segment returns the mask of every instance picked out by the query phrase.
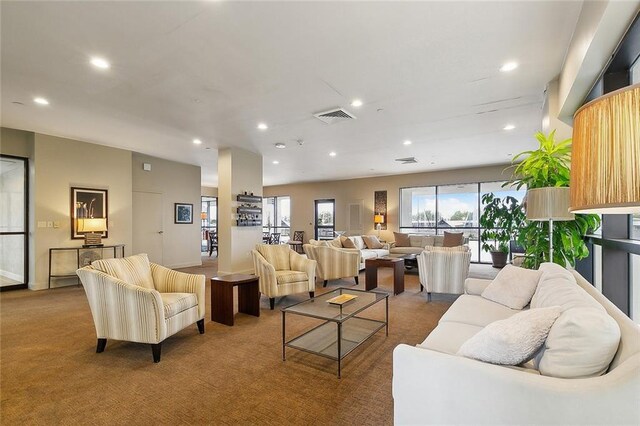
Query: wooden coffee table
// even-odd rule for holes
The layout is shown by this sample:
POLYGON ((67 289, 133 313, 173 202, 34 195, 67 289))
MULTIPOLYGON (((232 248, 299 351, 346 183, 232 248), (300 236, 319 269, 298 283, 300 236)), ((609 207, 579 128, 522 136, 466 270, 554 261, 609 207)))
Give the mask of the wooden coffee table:
POLYGON ((383 257, 385 258, 365 259, 365 289, 369 291, 377 287, 377 275, 378 268, 384 267, 389 268, 393 268, 394 274, 394 294, 397 295, 404 291, 404 259, 398 258, 391 258, 383 257))
POLYGON ((234 320, 233 287, 238 286, 238 298, 239 312, 259 317, 260 315, 260 309, 259 302, 260 298, 259 285, 259 277, 255 275, 241 274, 228 274, 230 275, 218 276, 211 279, 211 321, 213 321, 230 326, 234 326, 234 320))

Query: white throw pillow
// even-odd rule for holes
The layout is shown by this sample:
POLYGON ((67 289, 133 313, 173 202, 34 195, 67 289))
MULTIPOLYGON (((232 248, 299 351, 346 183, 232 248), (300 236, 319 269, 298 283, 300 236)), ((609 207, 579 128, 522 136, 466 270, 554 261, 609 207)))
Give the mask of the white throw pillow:
POLYGON ((481 295, 484 298, 506 306, 512 309, 516 309, 521 310, 529 303, 536 290, 541 273, 539 271, 522 268, 511 265, 506 265, 497 275, 493 281, 486 288, 481 295))
POLYGON ((553 306, 562 306, 565 311, 571 308, 580 307, 591 307, 596 308, 604 312, 606 310, 583 289, 578 285, 575 278, 571 272, 561 266, 554 263, 543 263, 538 270, 542 273, 536 290, 531 301, 531 308, 535 308, 553 306))
POLYGON ((457 352, 458 355, 494 364, 505 365, 518 365, 531 359, 543 344, 554 322, 561 312, 561 307, 548 307, 550 308, 531 309, 521 312, 503 320, 492 322, 479 332, 464 343, 457 352))

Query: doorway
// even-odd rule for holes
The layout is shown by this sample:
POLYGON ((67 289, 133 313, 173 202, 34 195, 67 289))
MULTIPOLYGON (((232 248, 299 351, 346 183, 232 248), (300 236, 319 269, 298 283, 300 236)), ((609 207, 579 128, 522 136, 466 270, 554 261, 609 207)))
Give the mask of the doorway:
POLYGON ((205 196, 201 196, 201 253, 211 253, 215 251, 217 256, 217 239, 218 235, 217 212, 217 197, 205 196))
POLYGON ((330 240, 334 238, 335 232, 335 199, 321 199, 319 200, 315 200, 315 236, 316 240, 330 240))
POLYGON ((163 195, 159 193, 141 192, 133 191, 133 253, 147 253, 150 261, 159 264, 163 265, 163 203, 163 195))
POLYGON ((5 155, 0 155, 0 291, 24 288, 28 286, 28 210, 28 159, 24 158, 5 155))

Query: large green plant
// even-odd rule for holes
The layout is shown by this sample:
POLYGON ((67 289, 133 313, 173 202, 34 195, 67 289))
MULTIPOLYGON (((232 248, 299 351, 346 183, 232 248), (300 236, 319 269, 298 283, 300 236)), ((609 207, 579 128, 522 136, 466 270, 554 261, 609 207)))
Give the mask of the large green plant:
POLYGON ((508 196, 503 199, 495 197, 493 193, 487 193, 482 196, 483 212, 480 218, 480 226, 484 228, 481 234, 482 249, 486 251, 497 251, 508 252, 508 243, 517 236, 520 230, 524 225, 525 216, 521 206, 516 198, 508 196))
MULTIPOLYGON (((587 257, 589 253, 583 237, 588 233, 592 232, 600 226, 600 217, 593 214, 576 214, 573 221, 554 222, 553 244, 554 250, 553 259, 549 260, 549 226, 548 222, 527 221, 518 237, 518 243, 525 248, 526 254, 523 266, 530 268, 537 268, 542 262, 551 261, 564 266, 568 263, 575 267, 575 261, 587 257)), ((519 189, 524 186, 530 189, 546 187, 569 187, 571 152, 571 139, 555 142, 555 130, 548 135, 538 132, 535 136, 539 143, 538 149, 520 153, 513 158, 514 176, 506 185, 512 185, 519 189)))

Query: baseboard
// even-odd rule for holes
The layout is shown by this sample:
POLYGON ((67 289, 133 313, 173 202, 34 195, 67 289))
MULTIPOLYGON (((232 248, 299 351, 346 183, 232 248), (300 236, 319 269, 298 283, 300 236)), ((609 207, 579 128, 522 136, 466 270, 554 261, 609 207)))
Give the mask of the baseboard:
POLYGON ((201 261, 197 261, 195 262, 191 262, 175 264, 162 265, 170 269, 175 269, 186 268, 191 267, 202 266, 202 262, 201 261))

